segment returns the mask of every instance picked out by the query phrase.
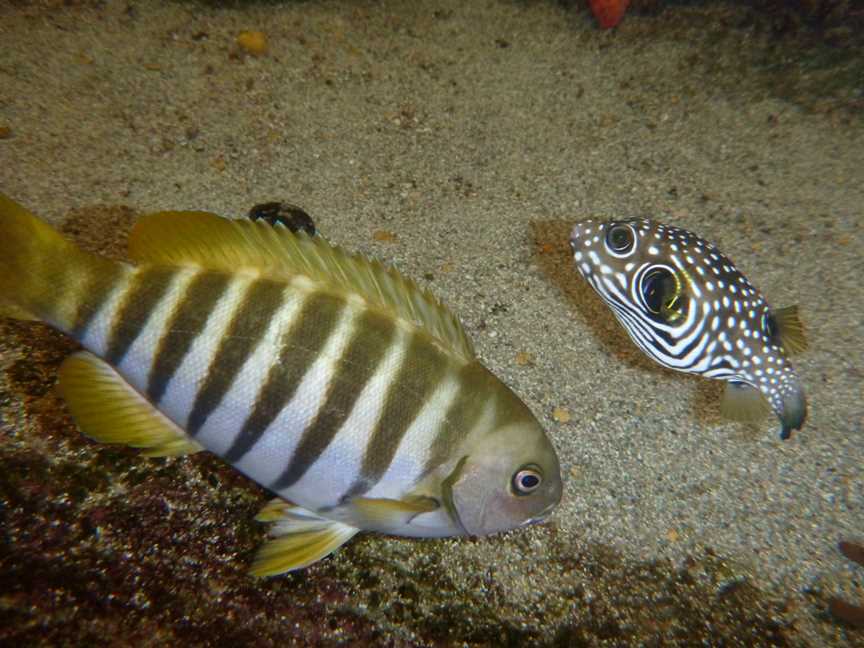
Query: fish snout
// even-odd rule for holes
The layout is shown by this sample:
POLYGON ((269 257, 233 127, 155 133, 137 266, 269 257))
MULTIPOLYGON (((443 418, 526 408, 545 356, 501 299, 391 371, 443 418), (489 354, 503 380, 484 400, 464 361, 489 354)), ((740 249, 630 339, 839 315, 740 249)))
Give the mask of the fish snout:
POLYGON ((589 261, 590 257, 589 252, 592 245, 592 238, 594 221, 589 220, 576 223, 572 228, 569 241, 571 251, 577 270, 586 278, 592 274, 592 267, 589 261))
POLYGON ((583 239, 584 239, 587 227, 591 225, 594 221, 589 220, 578 222, 572 228, 569 241, 571 248, 575 251, 577 244, 583 239))

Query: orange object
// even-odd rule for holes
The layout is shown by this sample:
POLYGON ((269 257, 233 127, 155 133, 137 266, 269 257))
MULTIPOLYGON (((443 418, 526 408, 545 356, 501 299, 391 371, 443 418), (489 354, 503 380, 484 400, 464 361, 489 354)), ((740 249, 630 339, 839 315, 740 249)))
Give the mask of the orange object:
POLYGON ((255 56, 261 56, 267 53, 268 49, 266 35, 260 31, 243 31, 237 36, 236 41, 239 46, 246 52, 255 56))
POLYGON ((629 0, 589 0, 590 7, 595 18, 602 29, 606 29, 614 27, 621 21, 629 4, 629 0))

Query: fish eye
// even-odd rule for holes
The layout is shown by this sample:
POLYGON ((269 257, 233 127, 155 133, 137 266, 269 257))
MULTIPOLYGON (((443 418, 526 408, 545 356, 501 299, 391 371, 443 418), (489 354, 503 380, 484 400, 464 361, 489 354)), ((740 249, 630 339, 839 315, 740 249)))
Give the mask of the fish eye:
POLYGON ((625 224, 619 224, 610 228, 606 236, 606 245, 613 253, 622 254, 628 253, 632 248, 634 243, 634 238, 632 230, 630 226, 625 224))
POLYGON ((674 281, 672 273, 668 270, 664 268, 655 268, 650 270, 646 273, 642 282, 642 294, 646 308, 652 313, 656 315, 660 314, 665 301, 668 286, 670 281, 674 281))
POLYGON ((513 490, 516 495, 527 495, 535 491, 542 484, 542 476, 538 467, 531 465, 521 467, 515 474, 512 479, 512 486, 513 490))

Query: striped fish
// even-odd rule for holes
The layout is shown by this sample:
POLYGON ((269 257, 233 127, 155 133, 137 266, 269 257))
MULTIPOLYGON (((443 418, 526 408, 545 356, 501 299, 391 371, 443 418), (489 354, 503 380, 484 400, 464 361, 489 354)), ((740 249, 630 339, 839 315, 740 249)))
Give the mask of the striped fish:
POLYGON ((735 267, 732 262, 713 245, 689 231, 644 219, 600 223, 589 220, 575 224, 569 241, 578 270, 612 310, 635 344, 652 359, 667 368, 727 381, 721 411, 735 420, 756 421, 772 409, 781 422, 780 437, 787 440, 793 429, 800 429, 806 417, 806 401, 802 386, 786 354, 807 348, 796 306, 773 312, 762 295, 735 267))
POLYGON ((0 194, 0 292, 17 316, 41 319, 74 338, 86 349, 68 358, 60 368, 59 388, 82 432, 97 441, 130 444, 155 457, 209 450, 278 496, 258 517, 274 523, 271 540, 259 551, 251 570, 254 575, 272 575, 304 567, 331 553, 362 529, 418 538, 491 534, 543 520, 560 500, 562 488, 558 460, 546 433, 524 403, 478 361, 459 321, 430 295, 382 264, 347 254, 323 241, 260 222, 227 220, 204 212, 165 212, 141 218, 130 236, 131 266, 83 252, 21 206, 0 194))

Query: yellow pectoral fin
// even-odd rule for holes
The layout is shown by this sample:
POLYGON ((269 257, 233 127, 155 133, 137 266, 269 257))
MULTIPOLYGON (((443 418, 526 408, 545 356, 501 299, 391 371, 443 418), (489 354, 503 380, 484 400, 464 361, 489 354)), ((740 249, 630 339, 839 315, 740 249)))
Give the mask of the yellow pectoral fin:
POLYGON ((184 432, 127 383, 110 365, 88 352, 79 352, 67 358, 59 369, 59 391, 67 403, 73 417, 85 435, 97 441, 115 444, 123 444, 144 449, 147 456, 172 456, 193 453, 203 449, 198 443, 188 438, 184 432))
POLYGON ((773 311, 774 318, 781 343, 785 350, 790 353, 802 352, 808 348, 804 327, 799 315, 798 305, 796 305, 773 311))
POLYGON ((352 538, 360 530, 355 527, 333 520, 326 519, 302 508, 294 506, 283 500, 273 500, 263 508, 257 519, 278 522, 271 532, 274 537, 260 548, 249 571, 251 575, 258 577, 272 576, 304 568, 324 558, 352 538))
POLYGON ((402 500, 379 498, 355 498, 351 500, 350 504, 359 514, 373 526, 407 523, 416 515, 436 510, 441 505, 435 498, 424 496, 409 496, 402 500))
POLYGON ((732 420, 743 422, 755 422, 764 418, 770 411, 770 406, 758 389, 743 383, 727 382, 720 407, 723 416, 732 420))

